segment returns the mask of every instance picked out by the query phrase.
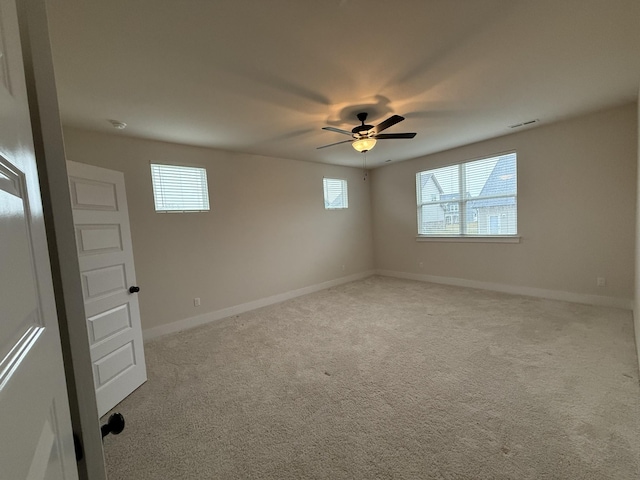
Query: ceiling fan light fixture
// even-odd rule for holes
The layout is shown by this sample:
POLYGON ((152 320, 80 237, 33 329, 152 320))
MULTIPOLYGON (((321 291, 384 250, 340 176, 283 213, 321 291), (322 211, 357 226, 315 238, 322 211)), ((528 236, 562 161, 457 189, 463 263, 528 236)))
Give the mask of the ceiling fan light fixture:
POLYGON ((367 152, 372 149, 376 145, 377 141, 375 138, 360 138, 362 139, 355 140, 352 144, 353 148, 357 151, 361 153, 367 152))

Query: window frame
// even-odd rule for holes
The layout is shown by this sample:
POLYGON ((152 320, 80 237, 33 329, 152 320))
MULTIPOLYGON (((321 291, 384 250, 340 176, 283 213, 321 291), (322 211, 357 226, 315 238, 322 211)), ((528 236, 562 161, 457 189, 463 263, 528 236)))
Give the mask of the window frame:
POLYGON ((210 212, 211 208, 211 204, 209 190, 209 178, 207 168, 201 165, 192 165, 176 163, 163 162, 159 162, 149 162, 151 178, 153 201, 155 213, 163 214, 170 213, 203 213, 210 212), (201 170, 204 174, 204 181, 199 185, 205 188, 200 192, 206 200, 206 208, 192 209, 187 208, 173 209, 158 209, 158 205, 156 199, 156 184, 154 178, 154 166, 161 167, 170 167, 201 170))
MULTIPOLYGON (((516 219, 518 208, 517 179, 518 155, 516 149, 487 155, 463 161, 450 163, 426 170, 417 171, 415 175, 416 186, 417 220, 417 231, 416 242, 451 242, 474 243, 520 243, 520 237, 519 222, 516 221, 516 234, 471 234, 464 232, 467 215, 467 203, 475 200, 499 198, 514 198, 516 206, 516 219), (465 182, 460 178, 465 175, 464 166, 474 162, 503 156, 515 154, 516 158, 516 190, 514 194, 505 194, 482 197, 464 198, 465 182), (443 200, 420 202, 420 175, 429 172, 449 166, 458 166, 458 200, 443 200), (420 234, 422 220, 421 213, 421 208, 426 205, 443 205, 457 202, 458 208, 456 212, 462 220, 460 224, 460 233, 456 234, 420 234)), ((453 214, 447 206, 446 210, 449 215, 453 214)), ((502 220, 499 215, 498 222, 502 220)))
POLYGON ((323 201, 325 210, 336 211, 346 210, 349 208, 348 201, 348 183, 347 179, 330 177, 323 177, 323 201), (327 181, 337 181, 342 182, 342 193, 344 196, 344 201, 341 206, 328 206, 327 197, 327 181))

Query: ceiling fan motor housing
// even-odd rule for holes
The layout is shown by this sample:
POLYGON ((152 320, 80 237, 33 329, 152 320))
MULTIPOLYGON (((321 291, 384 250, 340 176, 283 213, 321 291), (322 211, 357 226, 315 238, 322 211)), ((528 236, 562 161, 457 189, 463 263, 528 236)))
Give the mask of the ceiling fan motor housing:
POLYGON ((365 111, 357 114, 357 118, 362 122, 363 125, 357 126, 352 129, 353 137, 357 139, 371 137, 375 134, 374 127, 373 125, 366 125, 365 122, 368 115, 365 111))
POLYGON ((352 129, 353 137, 357 139, 362 138, 372 137, 375 133, 372 129, 373 129, 373 125, 362 125, 356 127, 352 129))

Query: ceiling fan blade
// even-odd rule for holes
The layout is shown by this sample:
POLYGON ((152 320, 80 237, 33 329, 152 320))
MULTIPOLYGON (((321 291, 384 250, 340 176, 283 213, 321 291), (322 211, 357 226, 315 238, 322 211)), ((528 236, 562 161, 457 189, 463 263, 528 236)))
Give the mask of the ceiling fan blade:
POLYGON ((411 133, 401 133, 385 134, 381 134, 375 135, 374 139, 411 139, 415 137, 417 133, 413 132, 411 133))
POLYGON ((345 130, 340 129, 333 127, 322 127, 323 130, 333 131, 334 132, 343 134, 347 135, 352 136, 352 132, 349 132, 345 130))
POLYGON ((403 117, 398 115, 393 115, 376 126, 373 129, 376 134, 402 121, 406 118, 403 117))
POLYGON ((343 141, 334 143, 318 147, 317 148, 317 149, 321 149, 337 145, 345 143, 351 143, 354 141, 352 140, 345 140, 343 141))

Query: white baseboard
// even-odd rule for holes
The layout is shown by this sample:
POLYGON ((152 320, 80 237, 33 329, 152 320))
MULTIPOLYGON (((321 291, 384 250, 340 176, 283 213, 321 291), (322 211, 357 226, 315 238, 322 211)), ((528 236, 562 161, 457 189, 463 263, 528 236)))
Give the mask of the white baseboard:
POLYGON ((143 330, 142 334, 145 341, 161 336, 192 328, 259 308, 281 302, 304 295, 365 278, 374 275, 374 271, 370 270, 294 290, 280 294, 210 312, 143 330))
POLYGON ((572 302, 577 303, 601 306, 614 307, 629 310, 633 310, 633 300, 621 298, 577 293, 503 284, 457 278, 453 277, 446 277, 385 270, 376 270, 375 273, 379 275, 448 285, 481 289, 519 295, 572 302))
POLYGON ((278 303, 304 295, 365 278, 375 274, 386 276, 463 287, 467 287, 513 294, 586 304, 619 308, 633 310, 633 300, 620 298, 543 289, 538 288, 517 286, 450 277, 446 277, 385 270, 370 270, 294 290, 280 294, 210 312, 143 330, 143 337, 145 341, 161 336, 192 328, 266 306, 278 303))

